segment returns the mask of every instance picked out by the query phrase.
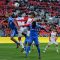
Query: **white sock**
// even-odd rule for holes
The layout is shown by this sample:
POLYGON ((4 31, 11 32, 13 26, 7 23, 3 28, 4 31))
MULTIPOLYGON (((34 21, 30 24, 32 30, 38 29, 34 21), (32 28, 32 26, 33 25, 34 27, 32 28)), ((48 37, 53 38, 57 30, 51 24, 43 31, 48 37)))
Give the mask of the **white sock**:
POLYGON ((47 50, 48 46, 46 46, 44 50, 45 52, 47 50))
POLYGON ((20 42, 20 46, 21 45, 23 49, 24 47, 24 46, 21 40, 20 42))

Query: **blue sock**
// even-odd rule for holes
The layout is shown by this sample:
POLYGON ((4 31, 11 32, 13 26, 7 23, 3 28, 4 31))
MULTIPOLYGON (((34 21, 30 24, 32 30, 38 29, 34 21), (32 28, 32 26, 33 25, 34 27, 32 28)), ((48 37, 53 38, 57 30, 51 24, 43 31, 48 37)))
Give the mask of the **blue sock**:
POLYGON ((30 46, 28 46, 28 54, 30 50, 30 46))
POLYGON ((29 45, 26 49, 26 56, 28 56, 30 50, 30 46, 29 45))
POLYGON ((37 47, 38 53, 40 57, 40 49, 41 48, 37 47))

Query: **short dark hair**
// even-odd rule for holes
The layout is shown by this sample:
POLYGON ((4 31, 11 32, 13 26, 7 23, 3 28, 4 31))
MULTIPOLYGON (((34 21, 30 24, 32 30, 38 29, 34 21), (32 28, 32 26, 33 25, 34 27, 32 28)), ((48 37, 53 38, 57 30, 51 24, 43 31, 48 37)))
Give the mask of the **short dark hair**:
POLYGON ((32 24, 32 28, 35 28, 36 26, 36 21, 33 21, 32 24))
POLYGON ((35 17, 35 13, 33 12, 32 12, 29 14, 35 17))

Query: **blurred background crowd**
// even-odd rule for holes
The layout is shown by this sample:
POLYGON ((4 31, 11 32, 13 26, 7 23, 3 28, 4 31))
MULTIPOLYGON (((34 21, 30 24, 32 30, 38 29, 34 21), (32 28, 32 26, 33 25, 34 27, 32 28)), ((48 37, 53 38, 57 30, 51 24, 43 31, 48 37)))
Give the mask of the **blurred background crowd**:
MULTIPOLYGON (((14 15, 15 17, 19 15, 21 17, 28 17, 30 12, 34 12, 36 16, 35 15, 35 19, 38 19, 41 25, 45 25, 47 30, 49 30, 52 25, 53 28, 53 26, 57 29, 59 37, 60 35, 60 0, 0 0, 0 23, 2 20, 6 20, 6 19, 5 15, 8 10, 9 13, 13 13, 13 17, 14 15)), ((48 33, 43 30, 40 31, 40 36, 48 36, 49 33, 48 33), (44 33, 43 34, 43 32, 44 32, 44 33)), ((4 33, 3 28, 0 24, 0 36, 4 36, 4 33)), ((8 31, 9 33, 10 29, 5 30, 7 31, 6 33, 6 35, 8 31)), ((7 24, 7 22, 2 23, 5 24, 7 24)))

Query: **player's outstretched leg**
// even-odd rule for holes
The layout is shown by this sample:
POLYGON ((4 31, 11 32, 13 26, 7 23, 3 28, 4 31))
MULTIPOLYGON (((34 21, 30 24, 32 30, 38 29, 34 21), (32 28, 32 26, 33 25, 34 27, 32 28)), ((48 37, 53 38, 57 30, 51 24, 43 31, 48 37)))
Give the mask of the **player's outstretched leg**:
POLYGON ((46 51, 50 46, 49 42, 48 44, 43 51, 44 54, 46 51))
POLYGON ((43 51, 45 54, 46 50, 51 46, 49 45, 47 45, 43 51))
POLYGON ((20 45, 12 36, 11 39, 11 40, 17 44, 17 47, 20 45))

